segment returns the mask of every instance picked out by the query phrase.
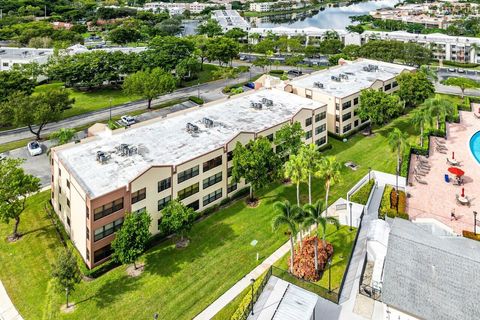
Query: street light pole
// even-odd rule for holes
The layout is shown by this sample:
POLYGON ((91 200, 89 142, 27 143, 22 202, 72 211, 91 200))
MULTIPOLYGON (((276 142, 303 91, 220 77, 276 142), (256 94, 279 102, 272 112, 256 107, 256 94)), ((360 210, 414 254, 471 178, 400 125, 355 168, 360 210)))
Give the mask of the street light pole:
POLYGON ((255 279, 252 278, 250 281, 251 281, 251 315, 254 315, 254 301, 253 303, 254 297, 254 287, 255 279))
POLYGON ((200 83, 198 80, 197 85, 197 98, 200 98, 200 90, 199 89, 200 83))
POLYGON ((353 203, 351 202, 349 203, 350 207, 350 230, 351 232, 353 228, 352 223, 352 211, 353 203))
POLYGON ((368 173, 368 179, 370 182, 371 178, 371 167, 369 167, 368 170, 369 170, 368 173))
POLYGON ((109 119, 111 122, 112 118, 112 98, 110 98, 109 101, 109 119))
POLYGON ((477 225, 476 220, 477 222, 476 216, 477 218, 477 213, 476 211, 472 212, 474 213, 474 233, 476 236, 476 223, 477 225))
POLYGON ((329 293, 333 292, 331 290, 331 258, 328 259, 329 273, 328 285, 329 287, 328 291, 329 293))

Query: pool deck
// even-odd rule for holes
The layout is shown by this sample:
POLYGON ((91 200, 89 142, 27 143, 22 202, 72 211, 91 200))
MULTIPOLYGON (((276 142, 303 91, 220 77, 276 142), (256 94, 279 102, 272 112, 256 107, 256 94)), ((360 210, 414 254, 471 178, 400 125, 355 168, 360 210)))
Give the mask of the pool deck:
MULTIPOLYGON (((410 197, 407 202, 407 210, 411 220, 422 218, 433 218, 450 227, 456 233, 461 235, 463 230, 473 231, 473 211, 480 212, 480 165, 476 160, 470 150, 469 142, 471 137, 480 129, 480 120, 475 117, 473 113, 460 111, 460 123, 447 124, 447 139, 434 138, 430 139, 430 154, 428 161, 431 168, 427 174, 421 177, 428 184, 421 184, 415 180, 413 171, 417 164, 416 156, 412 156, 410 168, 409 181, 411 185, 409 189, 410 197), (452 182, 446 183, 444 179, 445 174, 452 176, 447 170, 450 166, 446 161, 447 156, 450 160, 455 151, 455 159, 461 163, 460 167, 465 173, 463 186, 452 185, 452 182), (455 194, 461 194, 462 186, 465 190, 465 195, 472 199, 470 207, 457 204, 455 194), (444 140, 448 152, 444 154, 437 151, 435 139, 444 140), (455 209, 456 220, 451 220, 451 209, 455 209)), ((480 232, 480 227, 477 227, 477 232, 480 232)), ((480 220, 480 213, 476 218, 480 220)))

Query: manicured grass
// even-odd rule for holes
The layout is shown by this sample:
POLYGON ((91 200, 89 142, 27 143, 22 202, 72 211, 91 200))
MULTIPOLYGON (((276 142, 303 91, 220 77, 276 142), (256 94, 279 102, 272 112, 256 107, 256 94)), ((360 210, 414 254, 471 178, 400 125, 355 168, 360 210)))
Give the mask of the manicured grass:
MULTIPOLYGON (((295 187, 281 184, 272 184, 267 191, 259 192, 260 204, 256 209, 248 208, 243 201, 236 202, 196 224, 190 233, 191 243, 187 249, 178 250, 170 240, 148 251, 143 258, 146 263, 145 271, 139 278, 129 278, 125 272, 126 267, 122 266, 90 282, 82 282, 72 296, 72 301, 79 302, 74 313, 67 315, 60 314, 59 308, 64 302, 64 295, 48 286, 51 262, 55 250, 59 245, 55 240, 54 234, 42 211, 42 205, 48 200, 48 192, 31 198, 28 212, 24 215, 21 230, 44 229, 26 236, 16 244, 0 243, 0 261, 5 268, 0 268, 0 276, 21 314, 27 319, 38 319, 42 313, 46 319, 66 318, 71 319, 84 319, 93 317, 101 319, 115 319, 120 316, 127 319, 148 318, 158 311, 161 319, 190 319, 200 312, 258 264, 255 255, 258 250, 262 261, 287 240, 283 229, 273 233, 270 222, 275 214, 272 206, 275 201, 286 198, 295 201, 295 187), (255 239, 259 242, 254 249, 249 243, 255 239)), ((325 153, 336 155, 339 162, 353 161, 359 165, 357 172, 342 166, 343 180, 331 188, 330 203, 340 197, 345 197, 346 192, 368 171, 368 167, 392 173, 395 169, 395 156, 386 143, 388 132, 395 126, 410 134, 416 134, 406 116, 394 121, 391 125, 376 131, 373 137, 353 136, 346 143, 330 139, 333 148, 325 153)), ((324 198, 323 183, 316 179, 313 183, 313 199, 324 198)), ((4 239, 10 233, 11 226, 0 225, 0 237, 4 239)), ((341 231, 330 235, 332 242, 345 241, 341 231)), ((307 187, 303 183, 301 190, 303 204, 307 199, 307 187)), ((349 255, 345 251, 343 260, 349 255)))
POLYGON ((372 178, 372 180, 365 184, 352 195, 350 199, 353 202, 359 203, 365 205, 366 205, 372 189, 374 185, 375 182, 372 178))
POLYGON ((183 82, 181 87, 187 87, 197 85, 198 83, 202 84, 211 81, 216 80, 218 79, 214 77, 214 72, 219 69, 219 67, 215 65, 203 63, 203 70, 200 71, 197 78, 193 80, 183 82))
POLYGON ((11 142, 2 144, 0 144, 0 153, 1 153, 15 149, 24 147, 26 148, 28 142, 34 140, 35 136, 34 138, 33 134, 31 139, 25 139, 11 142))

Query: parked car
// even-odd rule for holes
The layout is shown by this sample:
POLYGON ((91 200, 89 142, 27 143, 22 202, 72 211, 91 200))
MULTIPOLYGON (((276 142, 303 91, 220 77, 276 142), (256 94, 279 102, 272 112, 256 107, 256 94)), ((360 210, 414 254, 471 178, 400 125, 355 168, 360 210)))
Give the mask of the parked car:
POLYGON ((43 151, 41 145, 36 141, 32 141, 27 144, 27 149, 31 157, 32 156, 36 156, 42 154, 43 151))
POLYGON ((456 72, 456 69, 454 68, 448 68, 448 71, 451 72, 456 72))
POLYGON ((255 89, 255 84, 252 82, 248 82, 248 83, 244 85, 247 87, 253 89, 255 89))
POLYGON ((134 117, 127 115, 125 115, 121 117, 121 121, 125 126, 129 126, 135 124, 136 122, 135 118, 132 118, 134 117))
POLYGON ((465 73, 465 70, 463 69, 458 69, 458 71, 456 72, 461 73, 465 73))
POLYGON ((288 76, 289 75, 296 77, 302 75, 302 71, 298 70, 289 70, 288 72, 288 76))

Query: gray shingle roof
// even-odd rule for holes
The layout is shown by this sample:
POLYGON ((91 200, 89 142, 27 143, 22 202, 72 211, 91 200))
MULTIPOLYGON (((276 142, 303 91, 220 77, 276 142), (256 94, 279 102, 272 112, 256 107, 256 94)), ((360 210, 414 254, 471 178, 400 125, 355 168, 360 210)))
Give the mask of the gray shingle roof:
POLYGON ((457 320, 480 319, 480 242, 458 237, 442 237, 433 235, 424 229, 408 221, 400 219, 395 219, 391 230, 385 263, 382 293, 383 302, 394 308, 424 319, 447 320, 457 320))

